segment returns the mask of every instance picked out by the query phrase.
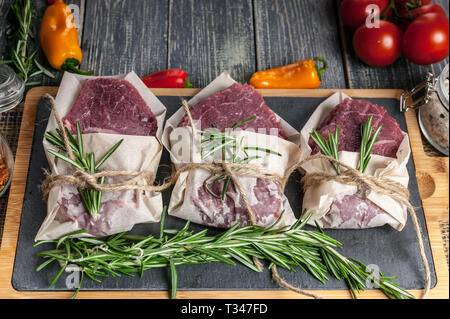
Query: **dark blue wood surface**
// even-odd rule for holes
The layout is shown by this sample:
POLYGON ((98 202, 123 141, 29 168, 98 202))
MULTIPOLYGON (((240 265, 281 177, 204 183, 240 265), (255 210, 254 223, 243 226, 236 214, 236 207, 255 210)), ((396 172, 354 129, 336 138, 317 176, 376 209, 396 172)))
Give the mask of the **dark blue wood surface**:
MULTIPOLYGON (((71 4, 80 12, 79 29, 84 58, 82 68, 94 70, 96 75, 109 75, 134 70, 141 76, 166 68, 186 68, 194 87, 203 87, 224 70, 228 70, 238 82, 247 82, 254 71, 285 65, 302 59, 321 56, 330 63, 322 84, 322 88, 386 88, 409 89, 422 80, 426 71, 430 70, 438 73, 449 60, 429 66, 421 67, 401 58, 391 66, 380 68, 370 67, 359 61, 352 50, 350 33, 340 27, 338 12, 339 0, 141 0, 125 1, 103 0, 67 0, 66 3, 71 4)), ((0 59, 6 55, 5 40, 6 17, 11 0, 0 0, 0 59)), ((46 0, 35 0, 35 10, 33 26, 37 34, 46 4, 46 0)), ((58 85, 60 78, 59 73, 55 80, 44 78, 41 83, 48 85, 58 85)), ((449 7, 448 0, 434 0, 444 7, 448 13, 449 7)))

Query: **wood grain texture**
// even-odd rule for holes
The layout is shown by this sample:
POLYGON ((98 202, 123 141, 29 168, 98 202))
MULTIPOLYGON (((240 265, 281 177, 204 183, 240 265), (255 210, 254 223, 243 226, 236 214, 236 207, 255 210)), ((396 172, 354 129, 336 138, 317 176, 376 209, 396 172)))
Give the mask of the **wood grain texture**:
MULTIPOLYGON (((344 57, 348 64, 349 87, 362 89, 366 88, 371 89, 379 89, 390 88, 405 89, 409 90, 424 80, 426 73, 433 70, 439 73, 448 61, 448 57, 445 61, 428 66, 420 66, 412 63, 402 56, 395 62, 391 65, 384 67, 371 67, 362 62, 356 55, 353 49, 352 42, 352 38, 353 34, 348 30, 342 29, 343 35, 342 35, 345 40, 343 47, 346 51, 344 57)), ((448 0, 437 0, 433 2, 441 4, 448 13, 448 0)), ((336 15, 339 16, 338 11, 336 11, 336 15)), ((340 0, 336 1, 340 4, 340 0)))
POLYGON ((338 19, 335 13, 337 9, 336 2, 328 0, 317 0, 313 1, 295 0, 254 0, 257 70, 263 70, 284 65, 308 58, 319 56, 328 61, 328 68, 323 77, 322 88, 346 88, 345 78, 339 39, 338 19))
POLYGON ((167 38, 168 16, 168 2, 164 0, 157 0, 147 1, 143 0, 127 1, 99 0, 97 1, 87 1, 85 12, 82 46, 84 58, 82 65, 83 69, 93 69, 95 75, 112 75, 130 72, 134 70, 138 75, 143 76, 167 68, 167 38))
MULTIPOLYGON (((23 120, 20 135, 15 167, 9 200, 2 245, 0 249, 0 298, 69 298, 73 292, 21 292, 14 289, 11 284, 15 253, 22 209, 23 200, 26 183, 30 153, 34 131, 34 121, 38 102, 44 93, 56 94, 57 87, 40 87, 30 90, 24 108, 23 120)), ((423 204, 432 251, 437 278, 437 285, 430 291, 429 298, 449 298, 449 271, 447 266, 443 243, 438 222, 448 216, 449 158, 430 158, 423 151, 418 125, 414 112, 406 112, 406 118, 413 156, 417 171, 420 176, 428 174, 432 179, 435 186, 433 192, 428 192, 427 197, 423 199, 423 204)), ((179 291, 176 298, 305 298, 304 296, 288 291, 179 291)), ((169 294, 164 291, 109 291, 105 292, 91 291, 81 291, 77 298, 168 298, 169 294)), ((329 96, 334 90, 259 90, 265 96, 305 96, 320 97, 329 96)), ((401 90, 341 90, 352 97, 399 97, 401 90)), ((318 290, 313 292, 325 298, 351 298, 350 292, 343 290, 318 290)), ((376 290, 366 290, 358 298, 383 298, 383 294, 376 290)), ((196 89, 178 89, 171 92, 180 96, 190 96, 199 90, 196 89)), ((429 187, 429 181, 419 178, 419 188, 429 187)), ((166 95, 169 90, 153 89, 154 95, 166 95)), ((418 298, 421 294, 421 290, 410 291, 418 298)))
POLYGON ((188 72, 191 83, 196 87, 204 87, 226 69, 233 78, 239 82, 246 82, 255 70, 254 39, 252 8, 251 0, 238 1, 230 0, 170 0, 170 12, 169 35, 168 68, 183 68, 188 72))

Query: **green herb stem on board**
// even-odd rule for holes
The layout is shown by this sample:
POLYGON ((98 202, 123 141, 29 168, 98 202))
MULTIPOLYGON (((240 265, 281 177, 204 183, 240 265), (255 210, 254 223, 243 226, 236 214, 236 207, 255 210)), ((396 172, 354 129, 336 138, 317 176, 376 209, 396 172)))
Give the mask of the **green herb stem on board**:
POLYGON ((372 130, 373 132, 372 126, 373 116, 371 115, 367 121, 361 126, 361 136, 362 138, 360 152, 360 160, 358 169, 363 173, 364 173, 370 161, 373 147, 378 138, 380 132, 383 126, 378 127, 372 136, 372 130))
MULTIPOLYGON (((202 153, 202 159, 213 156, 219 151, 221 150, 222 160, 231 163, 247 164, 253 160, 263 158, 259 155, 249 156, 247 151, 251 150, 253 151, 276 155, 281 157, 282 154, 273 150, 256 146, 244 146, 243 144, 244 136, 239 141, 230 135, 233 130, 239 126, 246 124, 256 119, 256 115, 247 119, 234 123, 231 128, 226 134, 221 132, 214 126, 198 133, 202 136, 201 143, 200 153, 202 153)), ((224 174, 219 174, 208 178, 205 182, 205 188, 209 193, 218 198, 225 200, 226 193, 231 177, 224 174), (209 184, 221 180, 225 180, 222 190, 220 195, 214 193, 209 187, 209 184)), ((239 171, 239 168, 232 168, 233 171, 239 171)))
MULTIPOLYGON (((50 283, 53 285, 68 265, 77 265, 82 273, 82 278, 87 277, 96 282, 102 282, 99 278, 103 277, 127 275, 131 276, 138 275, 142 277, 144 270, 169 267, 171 275, 171 298, 176 297, 178 275, 176 266, 220 262, 233 266, 239 263, 256 272, 262 271, 254 264, 253 257, 270 262, 269 269, 274 265, 293 271, 300 269, 310 274, 325 285, 330 275, 347 283, 356 298, 357 293, 365 289, 368 283, 384 292, 389 298, 412 298, 414 297, 391 280, 395 277, 385 277, 382 273, 374 274, 362 262, 341 255, 338 251, 343 246, 340 242, 327 235, 318 226, 318 231, 303 229, 311 216, 304 213, 305 219, 296 221, 295 225, 275 228, 281 217, 270 227, 263 227, 255 225, 241 227, 237 224, 225 231, 214 236, 207 236, 207 229, 197 232, 189 230, 189 220, 181 230, 164 228, 164 217, 167 210, 164 206, 158 238, 151 235, 143 236, 129 235, 122 233, 102 238, 71 238, 88 231, 83 230, 68 234, 57 240, 39 241, 35 246, 49 243, 55 245, 53 249, 42 251, 36 255, 46 259, 36 270, 39 271, 55 261, 61 268, 50 283)), ((81 287, 81 282, 75 292, 74 298, 81 287)))
MULTIPOLYGON (((378 127, 372 135, 373 130, 372 127, 373 116, 371 115, 367 121, 361 125, 361 138, 362 136, 360 151, 360 159, 358 168, 360 172, 364 173, 371 159, 371 155, 374 145, 378 138, 380 132, 383 126, 378 127)), ((328 140, 325 140, 322 135, 319 134, 315 128, 310 135, 311 139, 316 143, 323 154, 331 157, 337 160, 339 160, 338 148, 339 144, 339 126, 336 126, 334 135, 328 132, 328 140)), ((338 164, 331 163, 338 175, 340 174, 340 169, 338 164)))
POLYGON ((31 27, 34 9, 33 0, 15 0, 10 7, 14 20, 12 25, 8 26, 7 31, 7 35, 9 43, 9 59, 7 60, 0 61, 0 63, 12 66, 15 70, 18 76, 22 78, 26 85, 36 85, 40 82, 30 82, 29 80, 34 77, 41 74, 45 75, 51 78, 55 78, 54 74, 41 65, 36 59, 37 50, 30 52, 29 46, 30 40, 34 38, 31 27))
MULTIPOLYGON (((67 153, 62 134, 57 128, 56 132, 50 131, 45 134, 45 139, 51 144, 57 147, 58 151, 51 149, 48 150, 49 153, 60 159, 85 172, 92 174, 97 173, 99 169, 108 158, 112 155, 122 142, 122 139, 117 143, 97 162, 93 152, 89 153, 84 152, 82 133, 79 121, 76 122, 77 134, 77 139, 73 136, 67 128, 65 128, 71 150, 75 158, 75 161, 62 153, 67 153)), ((86 209, 95 221, 96 220, 100 211, 102 198, 102 192, 89 188, 80 188, 79 186, 78 190, 83 203, 86 209)), ((101 177, 99 181, 100 185, 104 183, 106 177, 101 177)))
MULTIPOLYGON (((310 135, 311 139, 315 142, 323 154, 327 156, 331 157, 339 161, 338 147, 339 143, 339 126, 336 125, 334 134, 331 134, 328 130, 328 140, 326 141, 318 132, 315 128, 310 135)), ((333 167, 339 176, 341 172, 340 167, 337 163, 329 162, 333 167)))

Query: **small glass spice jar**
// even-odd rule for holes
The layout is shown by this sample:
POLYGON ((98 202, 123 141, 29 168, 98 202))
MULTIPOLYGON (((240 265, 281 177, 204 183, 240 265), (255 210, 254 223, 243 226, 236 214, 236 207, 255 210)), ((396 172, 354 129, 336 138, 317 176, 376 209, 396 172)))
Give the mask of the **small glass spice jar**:
POLYGON ((14 71, 8 66, 0 63, 0 113, 11 110, 19 104, 22 100, 24 92, 25 86, 24 82, 21 78, 17 77, 14 71))
POLYGON ((400 98, 400 110, 403 112, 411 108, 418 109, 418 119, 419 125, 423 134, 430 144, 439 151, 447 156, 449 155, 449 65, 447 65, 439 76, 435 76, 431 73, 427 74, 425 81, 420 84, 410 91, 403 92, 400 98))

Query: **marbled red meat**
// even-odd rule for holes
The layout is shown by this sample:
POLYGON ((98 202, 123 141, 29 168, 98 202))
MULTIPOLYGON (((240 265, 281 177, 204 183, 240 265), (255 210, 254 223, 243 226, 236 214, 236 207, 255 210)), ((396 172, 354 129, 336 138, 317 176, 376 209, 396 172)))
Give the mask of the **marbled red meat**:
MULTIPOLYGON (((190 108, 191 115, 197 126, 202 125, 196 128, 203 130, 214 126, 223 132, 237 122, 256 116, 255 120, 238 127, 244 130, 249 129, 258 133, 277 135, 281 138, 287 138, 273 111, 266 105, 261 95, 251 85, 235 83, 228 88, 213 95, 203 100, 190 108)), ((199 187, 193 194, 190 199, 199 211, 204 225, 213 225, 217 227, 228 228, 239 222, 241 226, 250 224, 248 210, 234 184, 230 181, 224 201, 212 194, 222 194, 223 181, 215 181, 208 186, 211 192, 207 191, 204 186, 199 187)), ((282 208, 282 194, 279 184, 273 181, 256 178, 252 188, 246 196, 252 196, 257 201, 251 206, 259 225, 269 225, 276 221, 280 215, 282 208)), ((179 124, 179 127, 191 125, 186 115, 179 124)))
MULTIPOLYGON (((287 138, 281 126, 274 113, 266 104, 260 93, 258 93, 251 85, 235 83, 228 88, 213 95, 201 101, 189 109, 193 120, 196 121, 197 129, 203 130, 214 126, 223 132, 227 129, 231 128, 235 123, 256 116, 256 119, 238 127, 244 130, 251 129, 259 133, 271 134, 271 129, 277 133, 280 138, 287 138)), ((179 124, 179 127, 191 125, 186 115, 179 124)))
MULTIPOLYGON (((227 228, 239 222, 240 226, 250 225, 251 223, 248 211, 242 198, 239 194, 232 182, 229 184, 225 200, 214 196, 207 191, 204 187, 200 187, 197 191, 197 196, 192 197, 192 201, 199 211, 204 225, 214 225, 221 228, 227 228)), ((270 225, 280 217, 282 202, 281 198, 282 194, 278 184, 272 181, 257 178, 256 184, 252 189, 254 197, 257 199, 257 203, 251 206, 258 224, 263 225, 270 225)), ((215 194, 221 194, 224 181, 212 183, 209 187, 211 192, 215 194)))
MULTIPOLYGON (((379 137, 373 148, 371 153, 389 157, 396 157, 396 153, 404 135, 399 125, 387 112, 383 107, 371 103, 365 100, 356 100, 347 98, 333 109, 322 122, 316 130, 327 140, 327 135, 328 131, 334 134, 336 126, 339 126, 339 151, 344 151, 359 152, 361 141, 361 124, 367 121, 370 116, 373 116, 372 126, 374 131, 380 124, 382 127, 379 137)), ((312 149, 312 154, 319 152, 318 146, 310 139, 309 144, 312 149)))
MULTIPOLYGON (((64 124, 72 133, 76 133, 76 121, 79 121, 83 133, 108 133, 128 135, 151 136, 156 135, 157 127, 157 120, 150 108, 133 85, 125 80, 108 78, 87 79, 83 84, 80 92, 69 113, 63 119, 64 124)), ((81 200, 79 193, 72 192, 71 188, 63 187, 61 198, 59 202, 60 207, 54 219, 61 223, 68 222, 75 223, 82 229, 87 229, 90 235, 97 236, 102 236, 109 234, 117 216, 125 211, 132 213, 136 208, 136 191, 131 190, 111 193, 104 192, 98 219, 94 220, 86 210, 81 200)))
MULTIPOLYGON (((372 153, 388 157, 395 157, 398 149, 404 137, 404 134, 395 119, 391 117, 383 107, 371 103, 365 100, 357 100, 346 98, 343 102, 336 106, 325 118, 316 130, 328 141, 327 132, 335 133, 336 126, 339 126, 339 151, 344 151, 359 152, 361 141, 361 124, 365 123, 371 115, 373 116, 372 127, 374 132, 381 124, 382 128, 377 141, 373 147, 372 153)), ((345 227, 351 219, 354 227, 365 228, 375 216, 382 214, 386 214, 386 212, 372 202, 364 198, 359 194, 353 195, 346 195, 333 201, 328 212, 324 218, 324 222, 332 218, 334 222, 339 221, 340 225, 335 225, 336 228, 345 227)), ((319 153, 319 148, 311 138, 308 143, 312 149, 312 154, 319 153)))
POLYGON ((83 133, 110 133, 127 135, 154 136, 157 130, 157 120, 150 108, 143 99, 137 90, 132 84, 125 80, 109 78, 96 78, 86 80, 83 84, 79 95, 68 114, 63 119, 64 124, 69 128, 72 133, 76 133, 76 121, 79 121, 83 133))

